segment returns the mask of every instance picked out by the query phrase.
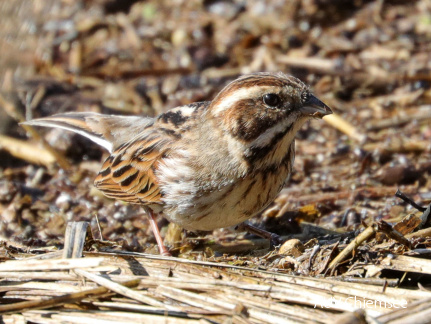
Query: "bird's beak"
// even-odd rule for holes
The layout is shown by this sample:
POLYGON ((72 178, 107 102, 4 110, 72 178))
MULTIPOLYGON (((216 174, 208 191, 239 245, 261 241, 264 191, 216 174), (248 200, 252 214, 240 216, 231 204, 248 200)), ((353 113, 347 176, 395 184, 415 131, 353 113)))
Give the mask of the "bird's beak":
POLYGON ((310 96, 307 101, 303 104, 303 106, 300 110, 304 115, 312 117, 321 118, 327 115, 332 114, 332 110, 325 104, 313 95, 310 95, 310 96))

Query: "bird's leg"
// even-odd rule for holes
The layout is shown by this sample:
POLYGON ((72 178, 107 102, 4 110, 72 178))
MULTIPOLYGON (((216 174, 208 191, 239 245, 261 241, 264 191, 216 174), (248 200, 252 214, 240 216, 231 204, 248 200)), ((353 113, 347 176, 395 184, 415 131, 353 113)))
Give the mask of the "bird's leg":
POLYGON ((281 244, 282 242, 281 237, 278 235, 274 233, 264 230, 252 225, 247 222, 243 222, 236 227, 236 230, 241 231, 246 231, 250 233, 266 239, 269 239, 271 247, 277 246, 281 244))
POLYGON ((147 208, 145 208, 146 213, 148 216, 149 220, 152 230, 157 242, 160 254, 160 255, 167 256, 171 256, 170 252, 167 249, 164 244, 156 221, 156 217, 154 213, 151 209, 147 208))

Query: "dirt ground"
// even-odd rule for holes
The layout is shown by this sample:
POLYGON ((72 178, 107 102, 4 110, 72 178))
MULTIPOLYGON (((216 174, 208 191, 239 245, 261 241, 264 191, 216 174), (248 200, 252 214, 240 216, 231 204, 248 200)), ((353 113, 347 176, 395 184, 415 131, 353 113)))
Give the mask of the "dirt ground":
POLYGON ((270 0, 266 1, 216 0, 17 0, 0 2, 0 314, 3 323, 141 323, 367 323, 424 323, 430 314, 431 180, 431 4, 430 0, 354 0, 270 0), (334 111, 333 115, 307 123, 297 135, 293 177, 273 203, 249 222, 279 235, 286 244, 271 247, 269 241, 230 227, 209 233, 186 232, 161 218, 157 219, 174 258, 160 257, 146 217, 141 208, 105 198, 92 184, 107 153, 94 143, 64 130, 21 127, 18 122, 68 111, 89 111, 113 114, 154 116, 176 106, 212 99, 225 84, 241 75, 259 71, 280 71, 292 74, 310 85, 311 90, 334 111), (65 228, 87 220, 90 229, 77 259, 64 257, 65 228), (355 299, 380 304, 360 311, 355 299))
MULTIPOLYGON (((295 234, 305 243, 313 236, 346 233, 352 237, 374 222, 384 221, 394 225, 409 215, 420 217, 422 213, 395 195, 398 189, 425 208, 431 201, 431 5, 429 1, 346 1, 342 0, 272 1, 122 1, 118 0, 62 1, 34 1, 4 2, 0 3, 2 52, 0 64, 1 97, 0 124, 0 239, 26 247, 62 246, 66 222, 85 220, 90 222, 94 237, 109 241, 121 250, 157 252, 147 221, 139 208, 104 198, 91 184, 107 152, 83 138, 61 130, 39 129, 30 133, 18 125, 18 121, 69 111, 93 111, 105 113, 155 115, 175 106, 211 99, 227 82, 242 74, 257 71, 281 71, 295 75, 308 84, 316 95, 333 109, 338 119, 310 121, 297 135, 295 171, 290 182, 271 206, 251 222, 287 238, 295 234), (42 143, 37 133, 61 155, 54 156, 42 143), (310 225, 318 234, 303 234, 310 225)), ((167 221, 160 219, 160 224, 178 255, 197 257, 203 253, 206 257, 251 251, 233 243, 247 235, 227 229, 209 233, 185 233, 172 227, 168 231, 167 221)), ((425 237, 418 243, 427 248, 429 239, 425 237)), ((416 226, 401 233, 408 234, 420 228, 416 226)))

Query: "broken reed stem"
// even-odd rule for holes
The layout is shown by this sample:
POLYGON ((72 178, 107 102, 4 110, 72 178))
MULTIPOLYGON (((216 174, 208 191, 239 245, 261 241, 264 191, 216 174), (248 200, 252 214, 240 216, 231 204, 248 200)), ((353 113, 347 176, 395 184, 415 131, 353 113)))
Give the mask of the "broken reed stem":
POLYGON ((356 141, 361 143, 365 140, 366 136, 363 134, 354 126, 340 116, 336 114, 332 114, 324 117, 323 120, 327 122, 330 125, 348 136, 356 141))
POLYGON ((52 166, 56 159, 49 151, 44 148, 39 147, 29 142, 10 137, 4 135, 0 135, 0 148, 1 148, 7 151, 12 155, 18 158, 29 162, 29 163, 41 165, 48 167, 52 166))
POLYGON ((292 67, 296 67, 305 68, 313 71, 317 71, 321 73, 328 73, 333 74, 342 67, 337 60, 329 59, 314 57, 295 57, 287 55, 277 57, 277 61, 281 63, 292 67))
POLYGON ((334 270, 337 265, 344 260, 359 246, 366 240, 373 236, 377 232, 378 228, 376 223, 374 223, 366 228, 366 229, 347 245, 345 249, 343 250, 333 259, 328 268, 330 270, 334 270))
MULTIPOLYGON (((61 168, 67 170, 71 167, 69 163, 66 159, 60 152, 56 150, 44 140, 34 128, 28 125, 21 125, 30 135, 34 139, 42 144, 43 148, 51 155, 55 158, 55 160, 61 168)), ((25 117, 16 109, 15 105, 7 100, 0 94, 0 107, 1 105, 9 116, 10 116, 20 123, 22 123, 26 121, 25 117)))
POLYGON ((113 281, 100 276, 81 269, 76 269, 74 272, 102 286, 106 287, 106 288, 119 294, 135 300, 142 303, 157 307, 163 307, 164 305, 163 303, 156 300, 143 294, 128 288, 121 284, 117 283, 113 281))
POLYGON ((80 222, 68 222, 66 229, 65 240, 63 252, 63 258, 81 258, 83 251, 87 234, 89 230, 89 223, 82 221, 80 222))
POLYGON ((419 230, 415 232, 408 234, 405 235, 405 238, 409 239, 422 237, 423 238, 430 236, 431 236, 431 227, 425 229, 419 230))
MULTIPOLYGON (((80 300, 91 295, 101 295, 106 293, 110 291, 110 289, 103 287, 99 287, 97 288, 91 289, 80 292, 68 294, 62 296, 50 298, 45 300, 40 299, 36 300, 20 302, 6 305, 0 305, 0 314, 5 315, 3 314, 11 313, 19 311, 22 312, 26 310, 35 309, 42 309, 49 308, 63 304, 68 303, 75 302, 80 300)), ((134 287, 139 285, 141 279, 135 279, 122 283, 123 286, 128 287, 134 287)))
POLYGON ((21 124, 22 127, 29 133, 32 138, 41 143, 42 143, 42 145, 49 153, 55 157, 55 160, 62 169, 67 170, 71 168, 70 164, 64 156, 45 141, 39 134, 32 126, 26 125, 21 124))

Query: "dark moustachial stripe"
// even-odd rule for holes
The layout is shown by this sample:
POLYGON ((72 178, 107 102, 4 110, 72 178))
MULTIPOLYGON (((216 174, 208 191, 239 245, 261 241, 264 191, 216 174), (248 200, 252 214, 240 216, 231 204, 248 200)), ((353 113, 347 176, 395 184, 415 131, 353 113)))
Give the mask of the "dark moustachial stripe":
POLYGON ((274 150, 275 146, 279 143, 287 133, 291 130, 292 126, 288 126, 284 131, 279 133, 275 135, 269 144, 263 147, 253 147, 248 151, 244 154, 244 157, 249 164, 250 165, 252 165, 265 157, 274 150))

